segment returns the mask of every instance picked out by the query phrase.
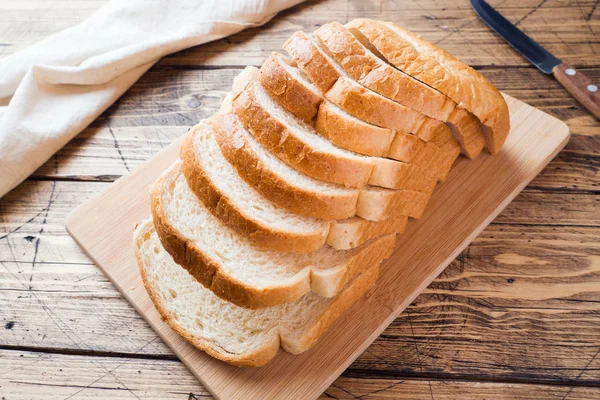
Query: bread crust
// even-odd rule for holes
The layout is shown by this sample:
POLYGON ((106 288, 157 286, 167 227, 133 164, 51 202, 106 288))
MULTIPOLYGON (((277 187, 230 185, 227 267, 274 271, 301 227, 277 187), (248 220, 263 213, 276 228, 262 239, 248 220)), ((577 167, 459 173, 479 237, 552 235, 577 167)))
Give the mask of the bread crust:
POLYGON ((283 64, 289 61, 280 54, 273 52, 267 60, 262 65, 258 78, 259 82, 279 104, 295 115, 309 125, 313 125, 314 121, 319 105, 323 99, 319 93, 309 89, 303 85, 291 74, 286 70, 283 64))
POLYGON ((412 190, 427 193, 431 193, 437 184, 438 176, 427 169, 414 164, 405 163, 398 161, 385 158, 380 158, 375 161, 373 172, 369 181, 370 185, 394 189, 412 190))
POLYGON ((449 126, 443 122, 435 119, 426 117, 418 127, 414 128, 413 133, 418 137, 426 142, 430 142, 436 146, 441 147, 449 141, 455 141, 454 136, 449 126))
MULTIPOLYGON (((394 102, 390 105, 382 104, 387 97, 377 101, 374 97, 371 102, 375 107, 369 108, 369 113, 375 118, 384 121, 389 121, 389 125, 370 122, 378 126, 413 133, 423 140, 441 146, 449 140, 453 140, 453 136, 449 127, 443 122, 426 116, 394 102), (379 109, 382 105, 383 109, 379 109)), ((341 76, 322 53, 304 33, 299 31, 294 34, 284 45, 285 50, 289 53, 300 68, 323 93, 327 93, 339 79, 348 79, 341 76)), ((353 108, 352 103, 349 98, 347 107, 353 108)), ((367 89, 357 83, 354 83, 360 88, 367 89)), ((367 94, 363 90, 363 96, 367 94)), ((330 96, 334 95, 333 91, 330 96)))
POLYGON ((497 153, 502 146, 510 130, 510 120, 507 105, 502 95, 488 80, 476 71, 442 49, 423 39, 417 35, 390 22, 376 21, 365 19, 358 19, 347 23, 347 27, 358 30, 370 40, 386 58, 393 65, 443 93, 462 107, 474 114, 485 126, 483 130, 487 149, 493 154, 497 153))
POLYGON ((222 192, 205 172, 197 158, 198 152, 195 147, 192 136, 196 130, 192 129, 185 138, 180 151, 181 169, 191 190, 210 212, 231 228, 248 237, 260 247, 285 252, 293 252, 306 253, 314 251, 323 245, 328 235, 329 224, 323 224, 323 227, 304 234, 281 229, 277 230, 265 225, 254 219, 236 204, 235 200, 230 198, 227 194, 222 192))
POLYGON ((331 227, 327 240, 327 244, 337 249, 344 250, 354 248, 373 238, 392 233, 398 234, 403 233, 406 227, 408 220, 408 216, 397 216, 381 221, 370 221, 357 217, 345 220, 337 221, 331 227))
POLYGON ((361 191, 359 197, 357 205, 357 215, 370 221, 381 221, 398 216, 403 215, 417 219, 422 217, 423 213, 430 198, 431 194, 407 190, 395 190, 375 188, 370 188, 361 191), (372 205, 377 204, 377 206, 372 205))
POLYGON ((283 47, 315 85, 324 93, 327 92, 336 81, 340 75, 336 70, 316 47, 305 33, 301 31, 297 31, 287 40, 283 47))
POLYGON ((377 94, 369 89, 353 81, 346 77, 342 77, 324 94, 327 99, 350 114, 362 120, 374 125, 406 133, 413 132, 417 126, 423 123, 425 116, 411 109, 377 94))
POLYGON ((357 188, 364 186, 368 181, 372 167, 371 161, 365 157, 343 157, 313 148, 297 136, 260 104, 254 94, 253 69, 248 69, 237 78, 232 91, 233 110, 240 118, 245 128, 253 134, 259 142, 269 149, 275 155, 292 167, 315 179, 357 188))
POLYGON ((443 145, 442 148, 444 155, 441 165, 442 171, 446 172, 440 176, 440 181, 444 182, 447 178, 452 167, 454 163, 461 153, 461 148, 459 144, 455 141, 450 141, 443 145))
POLYGON ((322 26, 314 32, 316 38, 328 52, 354 80, 392 100, 396 101, 410 108, 430 117, 445 121, 457 104, 446 96, 419 81, 387 64, 382 60, 378 60, 341 24, 333 22, 322 26))
POLYGON ((385 156, 393 140, 395 134, 391 129, 383 128, 371 124, 363 123, 347 118, 335 111, 334 105, 328 101, 325 101, 320 104, 315 123, 315 130, 321 135, 325 137, 338 146, 360 153, 376 157, 381 157, 385 156))
MULTIPOLYGON (((147 222, 136 229, 134 235, 135 253, 142 281, 150 298, 162 319, 172 329, 189 343, 200 350, 215 358, 240 367, 259 367, 265 365, 275 357, 281 347, 293 354, 298 354, 307 350, 315 344, 329 328, 334 321, 338 318, 370 289, 375 285, 379 271, 379 264, 369 268, 347 284, 341 293, 331 301, 329 307, 316 318, 300 337, 286 337, 291 334, 280 328, 261 346, 254 348, 251 352, 243 353, 232 353, 211 341, 192 335, 178 324, 173 315, 166 310, 160 297, 155 293, 146 273, 141 255, 139 250, 141 241, 148 235, 153 233, 153 224, 147 222)), ((386 255, 388 258, 391 253, 391 248, 386 255)))

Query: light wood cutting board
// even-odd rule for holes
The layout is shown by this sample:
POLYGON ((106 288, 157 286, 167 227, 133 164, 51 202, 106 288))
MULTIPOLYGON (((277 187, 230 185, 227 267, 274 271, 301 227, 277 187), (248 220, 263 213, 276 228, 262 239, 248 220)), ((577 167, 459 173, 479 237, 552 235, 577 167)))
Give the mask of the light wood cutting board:
POLYGON ((177 141, 132 172, 118 180, 105 191, 85 203, 71 213, 66 224, 67 230, 174 352, 215 397, 225 399, 273 399, 277 398, 304 399, 316 398, 346 369, 417 296, 507 205, 544 167, 567 143, 570 131, 564 123, 524 103, 506 96, 510 108, 512 130, 502 151, 495 157, 483 152, 474 162, 460 157, 446 182, 438 186, 422 219, 410 223, 405 233, 400 236, 392 257, 383 264, 376 287, 344 314, 312 349, 297 357, 281 351, 267 366, 253 369, 233 367, 210 357, 190 345, 163 323, 143 287, 132 248, 132 235, 135 224, 150 214, 148 191, 151 183, 176 159, 181 140, 177 141))

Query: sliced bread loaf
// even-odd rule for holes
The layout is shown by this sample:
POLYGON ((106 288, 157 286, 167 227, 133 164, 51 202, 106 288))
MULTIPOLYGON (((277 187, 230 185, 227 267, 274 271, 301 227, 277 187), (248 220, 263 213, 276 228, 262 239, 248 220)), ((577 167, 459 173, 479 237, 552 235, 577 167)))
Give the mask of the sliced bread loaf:
POLYGON ((369 241, 358 248, 342 251, 325 246, 311 253, 303 254, 262 249, 253 244, 251 240, 231 229, 209 211, 190 189, 180 167, 180 162, 176 162, 157 180, 151 191, 151 207, 155 227, 163 246, 178 264, 185 268, 192 276, 218 296, 242 307, 253 308, 267 307, 292 301, 311 291, 325 297, 334 297, 345 284, 361 272, 379 263, 380 259, 389 255, 395 242, 395 234, 388 235, 369 241))
POLYGON ((311 292, 292 302, 259 310, 243 308, 222 299, 199 283, 175 262, 163 248, 154 229, 152 220, 146 220, 138 225, 134 233, 134 248, 143 283, 151 299, 162 318, 170 327, 192 345, 213 357, 238 366, 255 367, 266 365, 278 352, 280 347, 293 354, 298 354, 311 348, 338 317, 375 284, 378 273, 378 265, 373 265, 348 283, 339 295, 331 299, 321 297, 311 292))
POLYGON ((326 52, 356 81, 389 98, 426 115, 446 122, 450 119, 452 131, 461 143, 469 144, 469 147, 463 148, 463 152, 473 159, 479 153, 485 144, 480 122, 475 117, 469 118, 463 114, 451 114, 458 105, 447 96, 387 63, 375 47, 361 35, 355 36, 347 29, 339 23, 329 23, 315 31, 315 36, 326 52))
POLYGON ((401 70, 439 91, 455 101, 460 106, 474 114, 484 125, 484 133, 488 150, 493 154, 499 151, 507 136, 510 129, 510 120, 506 103, 500 92, 483 76, 448 53, 417 35, 390 22, 376 21, 364 19, 358 19, 346 24, 349 28, 362 33, 378 50, 389 62, 401 70))
POLYGON ((185 139, 181 149, 181 169, 190 188, 208 210, 230 228, 247 237, 259 247, 281 251, 306 253, 316 250, 326 242, 336 249, 347 249, 357 247, 372 238, 392 233, 401 233, 405 228, 407 217, 401 216, 397 218, 379 222, 368 221, 357 217, 344 220, 327 222, 319 219, 297 215, 277 206, 264 198, 241 178, 224 157, 213 135, 212 129, 208 121, 200 123, 190 130, 185 139))
POLYGON ((403 215, 415 218, 421 217, 432 191, 425 192, 409 190, 395 190, 366 186, 360 189, 351 189, 313 179, 297 171, 269 153, 243 126, 236 114, 220 114, 211 119, 214 134, 224 156, 237 171, 240 177, 259 192, 264 197, 274 203, 295 213, 327 220, 348 218, 356 215, 372 221, 378 221, 403 215), (369 192, 387 194, 384 196, 369 196, 369 192))

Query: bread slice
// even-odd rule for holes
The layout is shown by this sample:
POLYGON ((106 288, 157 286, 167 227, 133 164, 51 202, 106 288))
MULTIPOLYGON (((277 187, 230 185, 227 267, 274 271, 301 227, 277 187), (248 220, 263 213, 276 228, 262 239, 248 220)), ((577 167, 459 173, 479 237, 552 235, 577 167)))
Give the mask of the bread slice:
POLYGON ((358 199, 359 189, 345 187, 311 178, 292 168, 273 155, 254 138, 243 126, 237 115, 233 114, 226 114, 213 116, 212 125, 216 140, 221 149, 222 153, 231 165, 235 167, 240 177, 256 190, 265 198, 277 205, 297 214, 329 220, 350 218, 355 215, 356 205, 358 199))
POLYGON ((287 40, 283 47, 296 63, 322 93, 326 92, 330 89, 340 76, 345 75, 345 73, 341 68, 331 61, 327 55, 318 48, 316 43, 313 38, 301 31, 297 31, 287 40))
POLYGON ((474 116, 469 118, 468 114, 452 114, 456 107, 456 103, 442 93, 408 75, 388 64, 378 51, 377 47, 371 45, 370 41, 361 35, 354 36, 351 32, 339 23, 329 23, 315 31, 315 36, 324 49, 334 60, 340 64, 350 77, 384 96, 422 113, 445 122, 450 121, 453 132, 461 143, 469 144, 469 147, 463 147, 463 152, 472 158, 479 154, 485 143, 480 123, 474 116))
POLYGON ((302 72, 295 67, 292 60, 276 52, 272 52, 270 56, 263 64, 259 72, 258 80, 263 88, 267 90, 272 97, 282 106, 302 120, 306 123, 312 125, 317 114, 319 104, 324 100, 318 88, 308 81, 302 76, 302 72))
POLYGON ((325 137, 338 146, 359 153, 377 157, 382 157, 386 156, 395 137, 395 133, 393 130, 379 127, 365 122, 349 114, 329 101, 325 101, 320 104, 315 123, 315 130, 321 135, 325 137))
MULTIPOLYGON (((310 126, 301 121, 271 98, 258 81, 256 68, 248 67, 235 79, 232 94, 233 110, 240 118, 245 128, 249 131, 274 154, 293 168, 313 178, 350 187, 362 188, 366 183, 393 189, 402 188, 427 191, 431 189, 431 184, 427 175, 417 177, 411 181, 406 179, 407 171, 414 171, 411 166, 391 160, 374 157, 366 157, 335 146, 334 144, 320 135, 310 126), (417 187, 405 187, 406 182, 415 182, 417 187), (425 180, 421 185, 421 179, 425 180)), ((429 153, 423 156, 422 166, 427 170, 427 165, 437 169, 439 156, 434 148, 428 148, 429 153)))
POLYGON ((360 31, 379 51, 388 61, 399 69, 441 92, 472 113, 484 124, 484 134, 486 138, 486 146, 493 155, 498 152, 505 140, 510 129, 510 120, 507 105, 501 94, 486 78, 445 51, 413 33, 390 22, 376 21, 364 19, 359 19, 349 22, 346 27, 360 31))
POLYGON ((319 219, 297 215, 275 205, 264 198, 241 178, 224 157, 215 139, 209 122, 202 121, 187 134, 181 149, 181 169, 190 188, 208 210, 230 228, 247 237, 259 247, 280 251, 305 253, 317 250, 326 242, 336 249, 347 249, 357 247, 372 238, 405 231, 407 217, 403 216, 385 221, 377 222, 368 221, 357 217, 345 220, 328 222, 319 219))
MULTIPOLYGON (((403 215, 415 218, 420 218, 432 193, 409 190, 395 190, 366 186, 360 189, 347 188, 313 179, 297 171, 269 153, 243 126, 236 114, 220 114, 211 119, 214 134, 223 154, 227 160, 237 171, 240 177, 272 203, 298 214, 329 220, 349 218, 356 215, 372 221, 378 221, 403 215), (386 196, 369 196, 369 192, 386 193, 386 196), (387 204, 396 198, 395 204, 399 204, 396 209, 387 204), (383 214, 380 210, 386 210, 383 214)), ((380 159, 385 163, 386 159, 380 159)))
POLYGON ((134 233, 134 248, 143 283, 151 299, 162 318, 170 327, 192 345, 213 357, 237 366, 254 367, 265 365, 278 353, 280 347, 293 354, 299 354, 313 346, 337 318, 375 284, 378 273, 378 265, 373 265, 351 281, 337 297, 331 299, 320 297, 314 293, 309 293, 293 302, 259 310, 252 310, 235 305, 218 297, 199 283, 175 262, 162 247, 151 220, 145 220, 138 225, 134 233))
POLYGON ((345 284, 361 272, 378 263, 382 257, 389 255, 395 242, 395 234, 374 239, 357 248, 343 251, 324 246, 312 253, 303 254, 262 249, 253 244, 249 238, 232 230, 206 208, 191 191, 180 168, 180 162, 175 162, 155 183, 151 192, 152 215, 157 233, 164 247, 178 264, 186 268, 193 277, 220 297, 237 305, 248 308, 262 308, 293 301, 312 290, 323 297, 334 297, 345 284))

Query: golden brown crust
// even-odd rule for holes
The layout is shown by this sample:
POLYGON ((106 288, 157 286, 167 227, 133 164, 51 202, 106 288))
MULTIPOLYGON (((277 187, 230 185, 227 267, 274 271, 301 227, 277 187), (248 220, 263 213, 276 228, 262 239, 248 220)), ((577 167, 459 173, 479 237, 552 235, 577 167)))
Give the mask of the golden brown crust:
POLYGON ((385 158, 381 158, 375 161, 374 169, 370 179, 369 184, 393 189, 400 189, 413 190, 431 194, 437 183, 438 176, 426 169, 414 164, 405 163, 385 158))
POLYGON ((319 105, 323 99, 321 95, 303 85, 291 74, 285 68, 282 63, 289 62, 285 57, 280 54, 273 52, 261 67, 258 79, 260 83, 279 104, 295 115, 309 125, 313 125, 314 121, 319 105))
POLYGON ((445 181, 455 161, 459 156, 461 152, 461 148, 459 144, 455 141, 450 141, 445 144, 441 148, 443 155, 442 160, 440 164, 440 181, 445 181))
POLYGON ((359 246, 369 240, 380 236, 394 233, 397 234, 403 233, 407 225, 408 217, 404 216, 397 216, 381 221, 370 221, 357 217, 345 220, 337 221, 332 225, 327 240, 327 244, 337 249, 342 250, 350 249, 359 246))
MULTIPOLYGON (((374 23, 368 23, 361 19, 362 23, 353 21, 347 25, 350 32, 361 42, 368 48, 369 48, 385 62, 390 62, 388 58, 400 58, 404 59, 416 56, 408 51, 405 53, 399 53, 397 43, 393 38, 397 38, 397 35, 384 32, 385 28, 379 29, 380 24, 374 23)), ((483 148, 485 144, 485 140, 482 131, 480 122, 474 115, 463 109, 457 112, 457 108, 455 108, 445 121, 448 122, 455 136, 463 148, 463 153, 470 158, 476 157, 483 148)), ((401 68, 398 69, 404 72, 409 73, 401 68)), ((447 96, 446 92, 441 94, 447 96)), ((412 51, 412 47, 408 46, 412 51)))
POLYGON ((194 129, 192 129, 186 137, 182 145, 180 155, 182 161, 181 169, 191 190, 212 214, 218 218, 225 224, 239 233, 247 237, 260 247, 280 251, 288 251, 306 253, 314 251, 324 244, 328 233, 328 227, 324 225, 323 229, 311 231, 304 234, 282 230, 276 230, 253 219, 232 200, 225 193, 221 192, 201 166, 201 162, 197 158, 198 153, 193 142, 194 129))
MULTIPOLYGON (((264 365, 270 361, 278 352, 280 347, 279 335, 274 336, 272 340, 264 346, 256 349, 251 353, 239 354, 231 353, 212 342, 195 337, 185 330, 180 327, 171 314, 164 307, 161 300, 154 291, 148 280, 137 242, 142 239, 137 238, 135 252, 143 284, 150 298, 162 319, 172 329, 189 343, 195 347, 205 352, 215 358, 239 367, 259 367, 264 365)), ((143 237, 152 233, 151 225, 144 230, 143 237)))
POLYGON ((441 175, 438 161, 442 155, 440 149, 431 141, 427 142, 414 135, 406 133, 421 129, 422 134, 433 136, 428 130, 435 129, 440 135, 447 136, 449 129, 442 123, 445 128, 436 123, 427 122, 431 119, 388 99, 382 97, 342 76, 326 94, 326 98, 349 114, 361 120, 374 125, 394 130, 396 135, 388 151, 385 156, 401 161, 418 165, 435 174, 441 175))
POLYGON ((314 45, 305 33, 301 31, 297 31, 290 37, 283 47, 315 85, 324 93, 331 88, 339 77, 339 73, 336 70, 314 45))
POLYGON ((329 54, 340 64, 350 77, 363 85, 388 98, 430 117, 445 121, 456 105, 451 99, 428 86, 371 55, 369 51, 341 24, 334 22, 322 26, 313 33, 329 54))
POLYGON ((478 156, 485 146, 485 139, 481 128, 482 126, 480 122, 475 116, 464 109, 460 108, 456 108, 449 117, 447 122, 455 137, 458 141, 462 149, 462 153, 471 159, 473 159, 478 156))
POLYGON ((368 180, 372 167, 372 162, 366 157, 344 157, 319 149, 313 148, 301 138, 291 131, 280 121, 264 108, 256 98, 254 92, 254 83, 252 77, 252 70, 248 70, 238 77, 232 91, 233 110, 240 118, 245 128, 253 134, 257 140, 290 166, 315 179, 357 188, 364 186, 368 180))
POLYGON ((425 116, 400 104, 378 95, 370 90, 345 77, 341 77, 324 96, 336 105, 355 117, 374 125, 406 133, 413 132, 414 129, 421 124, 425 116))
POLYGON ((357 205, 357 214, 363 218, 372 221, 381 221, 386 219, 403 215, 418 219, 422 216, 428 202, 431 196, 431 194, 408 190, 396 190, 369 188, 361 191, 359 197, 357 205), (379 204, 379 207, 373 207, 372 204, 379 204))
POLYGON ((486 137, 486 145, 489 151, 493 154, 497 153, 503 144, 510 129, 509 115, 507 105, 499 91, 483 76, 448 53, 418 36, 392 23, 362 19, 358 19, 346 24, 351 29, 356 29, 366 36, 385 57, 393 65, 443 93, 455 101, 460 106, 474 114, 487 128, 482 131, 486 137))
POLYGON ((447 141, 455 140, 450 127, 443 122, 435 119, 426 117, 419 126, 414 129, 413 133, 422 140, 432 143, 441 148, 447 141))
POLYGON ((315 130, 321 135, 340 147, 364 154, 376 157, 380 157, 385 156, 389 148, 394 137, 394 133, 391 129, 383 128, 371 124, 363 123, 344 117, 334 110, 332 103, 325 101, 319 107, 315 124, 315 130))
POLYGON ((326 220, 343 219, 353 216, 355 212, 358 190, 347 190, 344 194, 336 195, 325 194, 317 191, 306 191, 293 186, 277 175, 277 173, 264 168, 259 157, 247 143, 245 138, 241 131, 242 127, 237 117, 233 114, 217 115, 212 120, 213 131, 224 156, 236 169, 239 175, 264 197, 279 206, 298 214, 319 218, 326 220))

